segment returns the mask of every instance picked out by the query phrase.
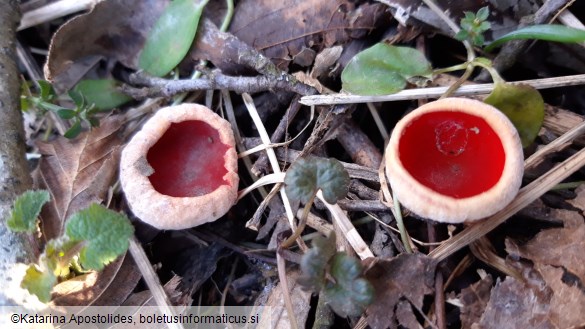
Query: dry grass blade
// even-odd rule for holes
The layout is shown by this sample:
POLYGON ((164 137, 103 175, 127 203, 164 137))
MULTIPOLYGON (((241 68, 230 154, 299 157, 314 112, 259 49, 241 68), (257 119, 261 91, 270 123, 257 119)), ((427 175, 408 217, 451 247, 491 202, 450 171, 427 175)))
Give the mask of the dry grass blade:
POLYGON ((320 189, 317 193, 317 197, 323 202, 341 229, 344 235, 350 244, 361 259, 369 258, 374 256, 372 252, 357 231, 349 219, 345 214, 338 204, 331 204, 326 201, 323 197, 322 191, 321 193, 320 189))
POLYGON ((561 136, 545 146, 536 152, 525 161, 525 170, 529 169, 534 167, 542 161, 546 155, 559 150, 567 146, 575 139, 585 133, 585 121, 570 130, 561 136))
POLYGON ((42 216, 43 222, 43 235, 46 240, 61 236, 64 222, 70 215, 94 202, 101 202, 107 194, 109 187, 115 176, 118 165, 118 152, 121 141, 117 133, 121 125, 121 120, 117 117, 110 117, 102 120, 100 127, 83 134, 74 140, 70 140, 61 137, 50 143, 39 143, 38 147, 42 157, 39 164, 39 168, 35 174, 35 183, 36 187, 49 190, 51 197, 50 205, 43 208, 42 216))
MULTIPOLYGON (((301 98, 300 103, 308 106, 313 105, 350 104, 354 103, 383 102, 405 100, 411 100, 427 98, 438 98, 444 94, 450 87, 432 87, 428 88, 420 88, 403 90, 395 94, 378 96, 364 96, 345 94, 322 95, 306 96, 301 98)), ((511 84, 524 84, 529 85, 537 89, 542 89, 585 84, 585 74, 577 75, 520 81, 508 82, 511 84)), ((467 85, 461 86, 450 95, 452 96, 469 96, 487 94, 492 91, 494 86, 491 82, 487 84, 467 85)))
POLYGON ((584 148, 525 187, 521 189, 516 198, 505 208, 494 215, 486 219, 481 222, 467 228, 453 238, 432 251, 429 256, 439 260, 443 260, 455 252, 483 236, 493 230, 511 216, 528 205, 548 191, 554 186, 566 178, 585 165, 585 148, 584 148))

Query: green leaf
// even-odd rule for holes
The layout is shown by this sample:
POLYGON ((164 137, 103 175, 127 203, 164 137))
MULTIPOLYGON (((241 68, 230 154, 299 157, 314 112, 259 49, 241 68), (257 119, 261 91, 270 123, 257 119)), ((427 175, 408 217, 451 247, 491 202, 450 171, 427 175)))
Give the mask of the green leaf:
POLYGON ((287 195, 294 200, 299 200, 306 204, 316 192, 321 189, 325 200, 330 203, 336 203, 338 199, 344 197, 347 193, 349 182, 349 175, 340 162, 334 159, 325 159, 313 158, 309 159, 301 158, 291 165, 286 174, 284 182, 287 195))
POLYGON ((365 279, 361 277, 362 267, 359 260, 344 253, 338 252, 333 258, 331 262, 331 275, 335 281, 329 283, 323 292, 328 304, 338 315, 344 317, 361 315, 369 304, 373 301, 374 295, 374 290, 372 285, 365 279))
POLYGON ((58 111, 62 110, 66 110, 67 108, 56 105, 45 101, 40 101, 38 104, 38 106, 44 109, 53 111, 57 113, 58 111))
POLYGON ((407 47, 392 46, 384 43, 379 43, 361 52, 352 58, 341 74, 342 84, 343 90, 354 94, 363 95, 380 95, 396 93, 404 88, 409 79, 420 76, 430 79, 432 70, 431 66, 422 53, 415 49, 407 47))
POLYGON ((102 110, 109 110, 117 107, 133 99, 132 98, 118 91, 117 88, 119 84, 116 80, 110 79, 98 79, 94 80, 83 80, 78 83, 74 89, 81 93, 89 104, 94 104, 97 109, 102 110))
POLYGON ((7 220, 6 224, 9 229, 15 232, 33 232, 36 227, 37 219, 44 204, 50 200, 49 192, 44 190, 38 190, 36 191, 26 191, 15 200, 10 216, 7 220))
POLYGON ((50 301, 51 297, 51 291, 57 282, 57 277, 53 273, 53 272, 46 268, 41 271, 35 264, 31 264, 26 271, 25 275, 21 283, 21 287, 27 290, 32 294, 37 296, 40 301, 46 303, 50 301))
POLYGON ((55 96, 55 92, 52 86, 49 81, 43 80, 38 80, 37 82, 39 86, 40 92, 40 96, 41 100, 46 101, 50 101, 55 96))
POLYGON ((476 15, 476 19, 480 21, 486 21, 489 15, 489 8, 490 7, 486 6, 479 9, 476 15))
POLYGON ((169 4, 150 32, 143 50, 140 55, 139 60, 139 67, 154 76, 164 76, 180 63, 187 53, 195 37, 200 17, 204 7, 209 0, 175 0, 169 4))
POLYGON ((78 113, 74 110, 68 109, 61 109, 56 112, 59 117, 66 120, 73 119, 77 114, 78 113))
POLYGON ((515 85, 507 83, 496 83, 493 92, 483 101, 497 108, 501 111, 512 121, 519 133, 523 147, 529 146, 535 139, 542 125, 544 118, 544 102, 542 97, 538 91, 532 87, 527 85, 515 85))
POLYGON ((68 93, 69 97, 71 98, 78 109, 82 109, 85 105, 86 101, 83 95, 77 90, 70 90, 68 93))
POLYGON ((73 241, 85 241, 85 246, 81 249, 79 260, 82 266, 87 269, 100 270, 107 264, 111 262, 128 250, 129 239, 132 235, 134 230, 128 218, 124 215, 97 204, 92 204, 87 208, 78 212, 69 218, 66 225, 66 235, 73 241))
POLYGON ((71 127, 64 133, 64 137, 71 139, 77 137, 80 133, 82 129, 81 123, 80 119, 77 119, 71 127))
POLYGON ((489 52, 490 51, 504 43, 512 40, 525 39, 533 39, 569 43, 585 42, 585 31, 560 25, 533 25, 509 33, 493 41, 485 47, 485 51, 489 52))
POLYGON ((301 270, 302 274, 298 281, 301 285, 310 290, 317 292, 322 289, 323 285, 325 282, 325 273, 329 260, 335 255, 336 249, 335 234, 333 231, 326 237, 318 236, 313 239, 313 246, 303 256, 301 260, 301 270))

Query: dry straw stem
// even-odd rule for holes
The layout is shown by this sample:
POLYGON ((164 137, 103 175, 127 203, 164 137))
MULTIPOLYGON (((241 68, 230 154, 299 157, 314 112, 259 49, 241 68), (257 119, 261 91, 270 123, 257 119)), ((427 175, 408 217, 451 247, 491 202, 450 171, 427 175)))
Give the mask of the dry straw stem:
MULTIPOLYGON (((158 307, 163 314, 171 315, 175 315, 171 306, 171 304, 159 280, 157 275, 154 271, 150 262, 142 247, 134 236, 130 239, 129 250, 141 273, 158 307)), ((184 328, 181 323, 169 323, 169 328, 174 329, 182 329, 184 328)))
MULTIPOLYGON (((321 95, 305 96, 300 99, 300 103, 307 106, 316 105, 348 104, 374 102, 384 102, 391 101, 412 100, 428 98, 437 98, 443 95, 450 87, 431 87, 427 88, 407 89, 391 95, 373 96, 364 96, 345 94, 321 95)), ((585 84, 585 74, 575 75, 551 78, 538 79, 518 81, 509 83, 514 85, 521 84, 529 85, 537 89, 542 89, 585 84)), ((487 84, 465 85, 458 88, 449 96, 469 96, 487 94, 491 92, 495 86, 492 82, 487 84)))
POLYGON ((372 252, 357 231, 349 219, 345 214, 338 204, 331 204, 326 201, 323 197, 321 190, 317 191, 317 197, 322 201, 333 217, 337 224, 340 228, 348 241, 358 255, 361 259, 365 259, 370 257, 374 257, 372 252))
MULTIPOLYGON (((432 251, 429 255, 438 260, 443 260, 455 252, 471 243, 490 232, 514 214, 530 204, 563 180, 578 170, 585 165, 585 147, 578 152, 537 179, 525 187, 521 189, 516 198, 506 207, 494 215, 475 225, 467 227, 462 232, 432 251)), ((557 146, 565 142, 556 143, 560 138, 546 146, 547 150, 534 154, 539 158, 547 154, 557 146), (550 145, 554 143, 558 145, 550 145)), ((569 131, 566 135, 569 134, 576 135, 574 131, 583 129, 585 123, 569 131)), ((534 155, 524 163, 531 164, 535 159, 534 155)))
POLYGON ((61 0, 63 1, 58 1, 28 12, 24 12, 19 28, 18 26, 18 31, 34 26, 51 21, 58 18, 62 17, 81 11, 91 9, 95 4, 99 2, 98 0, 61 0))

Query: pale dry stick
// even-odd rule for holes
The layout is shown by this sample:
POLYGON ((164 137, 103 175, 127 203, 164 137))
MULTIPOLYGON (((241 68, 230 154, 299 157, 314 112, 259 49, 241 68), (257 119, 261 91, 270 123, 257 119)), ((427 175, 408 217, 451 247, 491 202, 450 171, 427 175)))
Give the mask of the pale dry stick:
POLYGON ((545 156, 562 148, 573 141, 573 140, 582 135, 585 134, 585 120, 584 122, 574 127, 561 136, 557 138, 552 142, 543 147, 539 150, 530 156, 525 162, 524 166, 525 170, 530 169, 542 162, 545 156))
MULTIPOLYGON (((257 129, 263 144, 269 145, 271 143, 270 138, 267 132, 255 107, 252 97, 248 93, 243 93, 242 97, 250 115, 257 129)), ((287 217, 290 225, 294 232, 296 226, 294 222, 294 214, 285 190, 281 188, 280 192, 287 217)), ((272 148, 267 148, 266 150, 268 157, 270 163, 274 173, 280 173, 282 172, 279 166, 277 158, 275 153, 272 148)))
POLYGON ((372 252, 357 231, 349 219, 345 214, 341 208, 336 204, 331 204, 327 202, 324 198, 321 190, 317 191, 317 198, 319 198, 324 204, 333 217, 344 234, 346 238, 355 251, 362 260, 367 258, 374 257, 372 252))
MULTIPOLYGON (((138 242, 134 236, 130 240, 129 250, 143 277, 158 307, 162 313, 170 316, 175 315, 167 296, 160 282, 158 277, 154 271, 150 262, 139 242, 138 242)), ((184 329, 181 323, 169 323, 169 328, 174 329, 184 329)))
POLYGON ((454 237, 432 251, 429 256, 439 261, 443 260, 457 251, 490 232, 510 217, 537 199, 557 184, 578 170, 585 165, 585 147, 578 152, 537 179, 525 187, 521 189, 517 196, 510 204, 500 211, 484 220, 472 226, 470 226, 454 237))
POLYGON ((288 279, 286 276, 286 263, 285 259, 281 256, 279 252, 276 253, 277 262, 277 266, 280 283, 282 289, 282 293, 290 324, 291 329, 298 329, 298 323, 296 319, 292 303, 292 300, 288 284, 288 279))
MULTIPOLYGON (((300 99, 300 103, 307 106, 318 105, 348 104, 374 102, 382 102, 406 100, 414 100, 428 98, 438 98, 447 91, 449 87, 431 87, 429 88, 420 88, 404 90, 394 94, 377 96, 363 96, 347 94, 318 95, 308 96, 304 96, 300 99)), ((550 78, 527 80, 511 82, 506 82, 515 85, 523 84, 532 86, 536 89, 544 89, 585 84, 585 74, 574 75, 550 78)), ((491 92, 494 87, 494 83, 485 83, 487 84, 463 85, 453 92, 452 96, 469 96, 487 94, 491 92)))
POLYGON ((384 125, 382 120, 378 112, 378 111, 373 104, 373 103, 368 102, 366 104, 370 113, 373 118, 376 125, 379 131, 381 136, 385 141, 389 139, 389 135, 387 130, 384 125))
MULTIPOLYGON (((233 129, 236 142, 236 147, 239 154, 246 151, 244 146, 242 137, 238 126, 230 96, 229 91, 225 90, 221 90, 221 94, 223 99, 226 115, 233 129)), ((251 173, 251 169, 253 164, 250 158, 244 157, 243 160, 245 166, 249 173, 251 173)), ((268 193, 265 189, 261 187, 259 191, 263 199, 267 198, 268 193)), ((250 174, 251 178, 255 181, 257 180, 255 175, 250 174)))
MULTIPOLYGON (((563 25, 574 28, 578 29, 585 30, 585 25, 573 14, 569 11, 567 10, 563 10, 558 15, 558 19, 563 25)), ((582 42, 578 44, 584 47, 585 47, 585 42, 582 42)))
POLYGON ((28 12, 25 12, 22 17, 18 31, 34 26, 51 21, 55 19, 69 15, 77 12, 91 9, 100 0, 61 0, 28 12))
POLYGON ((246 195, 251 192, 255 189, 262 186, 270 184, 276 184, 284 182, 285 173, 279 172, 280 173, 275 173, 264 176, 260 178, 251 185, 243 189, 238 192, 238 201, 242 199, 246 195))

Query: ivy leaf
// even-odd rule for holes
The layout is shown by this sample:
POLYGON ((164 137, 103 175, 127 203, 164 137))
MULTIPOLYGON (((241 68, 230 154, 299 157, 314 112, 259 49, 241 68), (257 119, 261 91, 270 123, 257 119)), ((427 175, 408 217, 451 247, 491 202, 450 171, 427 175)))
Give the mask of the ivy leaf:
POLYGON ((73 241, 86 241, 80 252, 79 260, 82 266, 87 269, 100 270, 107 264, 114 260, 128 249, 129 239, 132 235, 134 230, 127 217, 117 212, 110 210, 103 206, 94 203, 87 208, 80 211, 70 217, 66 225, 66 236, 73 241))
POLYGON ((26 191, 15 200, 10 216, 7 220, 6 224, 9 229, 15 232, 33 232, 36 227, 37 219, 44 204, 50 200, 49 192, 42 190, 36 191, 26 191))
POLYGON ((432 69, 430 64, 421 52, 415 49, 407 47, 392 46, 384 43, 379 43, 361 52, 352 58, 341 74, 342 84, 342 90, 355 94, 362 95, 382 95, 395 93, 405 88, 408 81, 413 78, 420 77, 425 77, 427 80, 431 78, 432 69))
POLYGON ((133 99, 132 98, 118 91, 117 88, 119 84, 116 80, 110 79, 97 79, 93 80, 87 79, 79 82, 74 89, 83 94, 88 104, 94 104, 97 109, 102 110, 109 110, 117 107, 133 99))
POLYGON ((301 268, 302 274, 298 281, 301 285, 310 290, 317 292, 322 289, 323 285, 325 282, 325 272, 329 261, 335 254, 336 250, 335 237, 335 233, 332 231, 327 237, 319 236, 313 239, 313 246, 303 256, 301 260, 301 268))
POLYGON ((294 200, 299 200, 304 203, 309 202, 312 196, 320 189, 322 192, 325 200, 330 203, 336 203, 338 199, 344 197, 347 193, 349 182, 349 175, 340 162, 334 159, 325 159, 313 158, 309 159, 301 158, 291 165, 286 174, 284 182, 287 195, 294 200))
POLYGON ((497 108, 505 114, 511 121, 519 132, 523 147, 529 146, 535 139, 542 125, 544 118, 544 102, 542 97, 538 91, 532 87, 527 85, 515 85, 507 83, 496 83, 493 92, 483 101, 497 108))
POLYGON ((359 260, 344 253, 338 252, 333 258, 331 262, 331 275, 335 281, 328 283, 323 292, 328 304, 338 315, 343 317, 352 316, 357 316, 363 313, 366 308, 374 299, 374 291, 373 287, 365 278, 361 277, 362 271, 362 267, 359 260))
POLYGON ((544 25, 533 25, 509 33, 495 40, 486 46, 484 50, 488 52, 508 41, 523 39, 532 39, 568 43, 576 43, 585 41, 585 31, 578 29, 568 27, 563 25, 546 24, 544 25))
POLYGON ((139 67, 154 76, 164 76, 180 63, 187 53, 195 37, 200 17, 205 6, 209 0, 175 0, 169 4, 150 32, 143 50, 140 55, 139 60, 139 67))
POLYGON ((25 275, 21 283, 21 287, 27 290, 32 294, 37 296, 40 301, 46 303, 50 301, 51 297, 51 291, 57 282, 57 278, 53 272, 47 268, 39 269, 35 264, 31 264, 26 271, 25 275))

